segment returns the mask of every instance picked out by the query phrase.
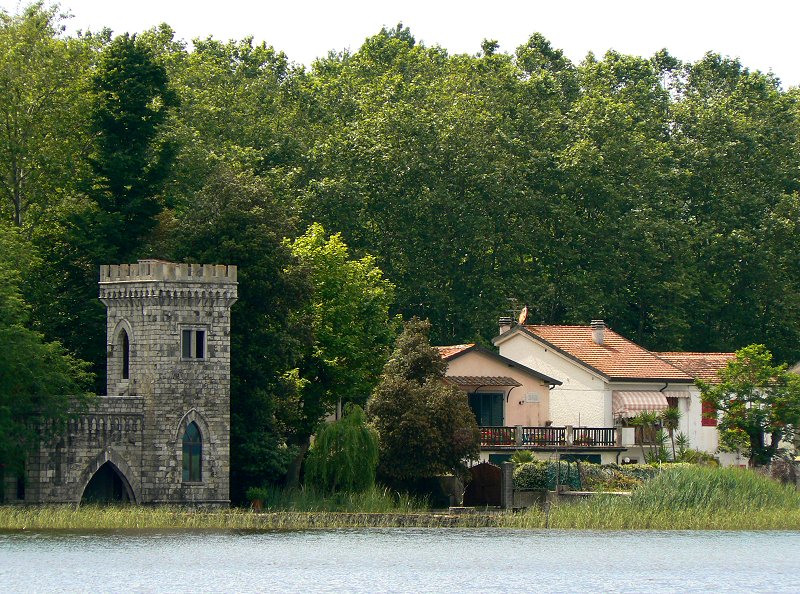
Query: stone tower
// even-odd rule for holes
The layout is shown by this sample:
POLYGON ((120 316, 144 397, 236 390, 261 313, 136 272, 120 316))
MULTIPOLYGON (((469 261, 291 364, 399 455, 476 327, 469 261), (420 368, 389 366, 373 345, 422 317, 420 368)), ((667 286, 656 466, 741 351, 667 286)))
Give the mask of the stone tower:
POLYGON ((237 297, 236 266, 179 264, 155 260, 141 260, 136 265, 100 266, 100 299, 107 307, 107 399, 137 397, 142 399, 142 452, 140 468, 140 500, 147 503, 202 503, 226 505, 229 501, 230 439, 230 310, 237 297))
POLYGON ((44 443, 26 464, 25 480, 13 484, 7 479, 2 492, 7 503, 90 502, 118 501, 151 504, 168 503, 225 506, 229 504, 230 445, 230 310, 237 297, 236 266, 179 264, 155 260, 142 260, 135 264, 100 266, 99 295, 107 310, 107 395, 99 397, 91 407, 69 421, 65 434, 51 443, 44 443))

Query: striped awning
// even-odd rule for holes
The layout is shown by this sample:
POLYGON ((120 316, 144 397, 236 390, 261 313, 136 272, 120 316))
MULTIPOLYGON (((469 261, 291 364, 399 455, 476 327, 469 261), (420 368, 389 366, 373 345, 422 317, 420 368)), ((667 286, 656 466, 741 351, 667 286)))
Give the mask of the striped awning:
POLYGON ((612 391, 612 412, 615 417, 631 417, 641 412, 646 411, 658 412, 668 409, 668 404, 666 398, 662 392, 656 391, 612 391))

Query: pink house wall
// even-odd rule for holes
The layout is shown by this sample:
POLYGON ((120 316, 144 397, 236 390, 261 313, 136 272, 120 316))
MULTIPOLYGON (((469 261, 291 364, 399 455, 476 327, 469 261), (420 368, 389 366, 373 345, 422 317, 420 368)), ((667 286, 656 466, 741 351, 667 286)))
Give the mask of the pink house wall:
POLYGON ((449 361, 446 375, 457 376, 496 376, 511 377, 522 385, 514 388, 490 386, 479 388, 476 392, 503 392, 507 397, 504 404, 504 426, 543 426, 549 418, 549 385, 540 380, 485 353, 478 351, 469 351, 449 361), (538 398, 538 402, 527 401, 538 398))

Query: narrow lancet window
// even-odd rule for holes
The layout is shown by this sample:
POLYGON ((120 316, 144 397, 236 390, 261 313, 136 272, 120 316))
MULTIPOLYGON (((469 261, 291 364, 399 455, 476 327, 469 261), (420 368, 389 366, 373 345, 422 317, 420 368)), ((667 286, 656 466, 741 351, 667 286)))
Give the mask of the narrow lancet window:
POLYGON ((129 380, 130 347, 128 333, 123 329, 121 332, 122 362, 122 379, 129 380))
POLYGON ((183 436, 183 482, 200 482, 202 479, 201 472, 202 450, 202 438, 198 427, 195 422, 191 422, 188 426, 183 436))

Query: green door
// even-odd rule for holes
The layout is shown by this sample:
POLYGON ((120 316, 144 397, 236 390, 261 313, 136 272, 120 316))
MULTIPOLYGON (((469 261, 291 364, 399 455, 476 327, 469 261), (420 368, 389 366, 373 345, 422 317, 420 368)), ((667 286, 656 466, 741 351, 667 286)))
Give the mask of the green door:
POLYGON ((469 394, 469 402, 479 426, 489 427, 494 426, 504 426, 503 408, 504 396, 502 393, 485 393, 482 392, 469 394))

